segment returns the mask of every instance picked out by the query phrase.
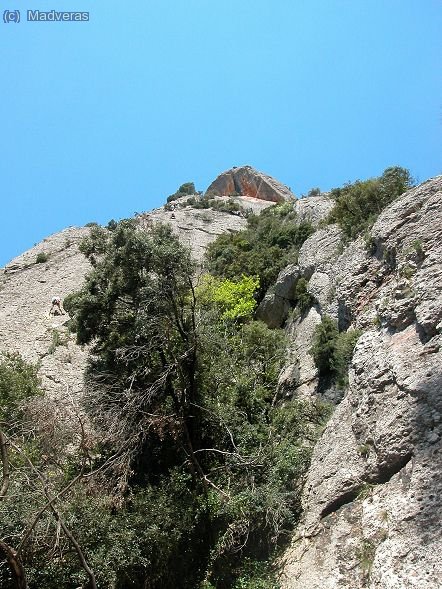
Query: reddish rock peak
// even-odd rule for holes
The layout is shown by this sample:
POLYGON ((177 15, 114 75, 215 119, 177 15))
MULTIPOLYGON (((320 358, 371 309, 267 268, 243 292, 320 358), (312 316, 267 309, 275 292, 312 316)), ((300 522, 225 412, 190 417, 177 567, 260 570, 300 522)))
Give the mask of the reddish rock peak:
POLYGON ((273 178, 249 166, 242 166, 240 167, 234 167, 218 176, 207 189, 207 193, 221 196, 238 195, 274 202, 284 202, 296 198, 289 188, 273 178))

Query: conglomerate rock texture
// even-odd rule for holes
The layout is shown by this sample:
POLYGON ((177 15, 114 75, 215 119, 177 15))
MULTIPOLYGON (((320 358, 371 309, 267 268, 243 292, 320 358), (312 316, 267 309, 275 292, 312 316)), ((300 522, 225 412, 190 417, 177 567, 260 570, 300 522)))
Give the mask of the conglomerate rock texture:
POLYGON ((243 166, 239 167, 235 167, 219 175, 211 185, 207 188, 207 194, 220 195, 218 196, 231 195, 238 195, 255 198, 266 201, 279 202, 289 201, 295 198, 290 189, 273 178, 263 173, 256 170, 250 166, 243 166))
POLYGON ((318 301, 307 316, 296 319, 288 328, 292 335, 292 354, 281 383, 296 395, 321 394, 338 401, 331 391, 319 391, 310 356, 312 314, 328 314, 338 319, 342 329, 357 327, 363 331, 356 347, 349 375, 349 385, 315 448, 303 495, 304 515, 291 546, 281 560, 281 589, 356 589, 366 587, 374 589, 438 588, 442 586, 442 542, 441 525, 442 503, 442 351, 442 177, 437 177, 404 194, 381 214, 371 231, 371 239, 358 241, 339 247, 337 230, 333 225, 317 232, 304 243, 299 260, 301 274, 310 279, 309 288, 318 301))

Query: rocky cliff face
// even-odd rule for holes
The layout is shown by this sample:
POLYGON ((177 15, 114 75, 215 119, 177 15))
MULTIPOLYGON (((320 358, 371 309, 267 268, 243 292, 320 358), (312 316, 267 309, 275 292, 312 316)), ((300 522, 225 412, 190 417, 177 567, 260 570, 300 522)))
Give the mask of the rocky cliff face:
MULTIPOLYGON (((314 325, 324 313, 334 316, 344 328, 355 326, 364 330, 356 348, 350 372, 350 383, 343 399, 336 409, 315 449, 303 496, 304 518, 291 547, 286 553, 281 564, 281 582, 283 589, 344 588, 434 588, 442 586, 442 541, 440 531, 442 504, 441 446, 442 378, 442 176, 409 191, 384 211, 374 226, 368 244, 361 239, 342 249, 338 227, 331 226, 317 232, 304 243, 299 259, 298 272, 310 280, 309 289, 318 302, 308 315, 289 324, 293 344, 291 361, 282 377, 282 383, 299 395, 318 394, 318 378, 308 351, 314 325)), ((333 391, 325 391, 325 395, 337 399, 333 391)))
MULTIPOLYGON (((263 302, 262 318, 274 326, 285 324, 293 293, 293 287, 301 276, 308 280, 308 289, 317 302, 304 316, 290 319, 285 325, 291 342, 286 366, 279 381, 284 394, 302 397, 320 396, 336 404, 336 409, 315 448, 303 495, 304 516, 291 545, 280 561, 281 589, 363 588, 382 589, 434 588, 442 586, 440 515, 442 508, 441 444, 442 430, 442 177, 437 177, 406 193, 382 213, 371 232, 371 238, 344 245, 339 227, 332 225, 318 229, 303 245, 297 263, 283 270, 274 288, 263 302), (337 319, 341 329, 362 329, 350 370, 350 381, 346 392, 321 385, 310 351, 314 329, 325 313, 337 319)), ((89 229, 70 228, 52 236, 13 261, 0 274, 0 350, 18 351, 28 360, 40 363, 40 373, 46 394, 59 405, 75 403, 82 391, 82 373, 87 359, 66 328, 67 316, 48 316, 52 296, 64 296, 78 289, 89 267, 77 246, 89 229), (49 255, 46 262, 36 263, 39 252, 49 255)), ((177 203, 173 211, 162 208, 140 216, 138 221, 147 228, 151 221, 169 222, 179 237, 189 246, 200 261, 206 247, 218 234, 243 228, 247 222, 244 217, 210 209, 201 210, 177 203)), ((326 194, 294 202, 300 219, 319 225, 333 206, 326 194)), ((235 197, 240 204, 257 210, 290 195, 286 192, 265 192, 270 200, 235 197)), ((219 182, 221 194, 230 194, 230 184, 219 182)))

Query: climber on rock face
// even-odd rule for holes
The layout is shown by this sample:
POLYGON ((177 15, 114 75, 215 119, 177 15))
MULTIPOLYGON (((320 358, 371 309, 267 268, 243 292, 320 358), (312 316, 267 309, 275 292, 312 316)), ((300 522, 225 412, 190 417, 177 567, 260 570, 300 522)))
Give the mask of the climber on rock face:
POLYGON ((65 314, 61 307, 61 298, 59 297, 53 297, 52 299, 52 303, 51 308, 49 312, 49 315, 63 315, 65 314))

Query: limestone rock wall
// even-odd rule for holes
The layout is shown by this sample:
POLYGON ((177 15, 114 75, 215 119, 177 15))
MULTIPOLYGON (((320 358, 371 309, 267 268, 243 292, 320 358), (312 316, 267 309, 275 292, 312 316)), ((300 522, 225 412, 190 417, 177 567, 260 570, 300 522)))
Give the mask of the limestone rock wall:
MULTIPOLYGON (((344 327, 355 325, 364 331, 357 344, 350 372, 350 382, 344 398, 337 407, 315 449, 303 495, 304 517, 291 546, 281 561, 281 589, 356 589, 366 587, 374 589, 438 588, 442 586, 442 539, 440 530, 442 507, 442 351, 442 177, 437 177, 407 192, 382 213, 373 228, 369 242, 359 240, 344 248, 334 247, 333 227, 317 233, 304 243, 299 265, 318 301, 314 312, 333 314, 344 327)), ((309 364, 298 348, 308 349, 311 344, 306 326, 312 319, 309 314, 292 325, 294 359, 285 380, 292 378, 299 395, 305 390, 305 379, 314 377, 309 364)), ((317 393, 313 383, 307 393, 317 393)))

